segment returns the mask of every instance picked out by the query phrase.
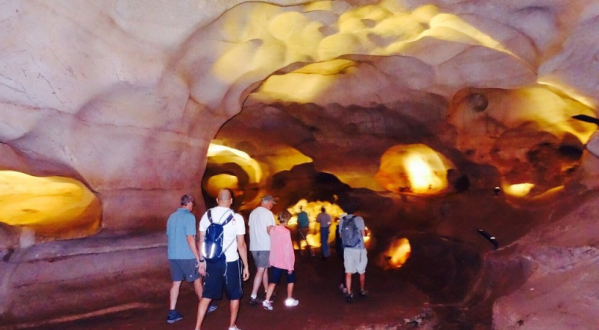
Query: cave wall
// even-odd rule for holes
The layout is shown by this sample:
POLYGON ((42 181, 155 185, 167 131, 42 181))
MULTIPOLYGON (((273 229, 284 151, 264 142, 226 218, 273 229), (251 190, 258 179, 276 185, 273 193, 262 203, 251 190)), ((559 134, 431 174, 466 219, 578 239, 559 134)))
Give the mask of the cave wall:
MULTIPOLYGON (((341 1, 300 4, 297 0, 260 3, 188 1, 175 3, 123 1, 65 1, 58 4, 14 0, 1 3, 0 56, 0 170, 14 170, 38 176, 63 176, 81 181, 100 201, 103 231, 161 231, 169 213, 176 207, 179 196, 189 192, 200 196, 209 143, 215 138, 225 145, 246 150, 271 175, 310 160, 316 171, 334 174, 343 184, 401 198, 372 179, 379 169, 378 157, 394 145, 427 142, 454 162, 460 175, 467 175, 476 189, 492 188, 498 183, 535 182, 538 199, 508 202, 509 207, 520 208, 527 204, 540 208, 554 197, 552 188, 574 196, 596 187, 599 164, 594 150, 596 125, 571 120, 573 114, 596 114, 599 40, 599 13, 594 1, 400 1, 341 1), (579 152, 574 159, 566 152, 570 147, 579 152), (338 161, 351 154, 352 163, 338 161)), ((16 310, 19 283, 14 280, 28 271, 33 259, 20 259, 6 249, 18 249, 18 231, 4 230, 2 281, 2 316, 16 322, 28 316, 16 310)), ((434 225, 414 225, 412 229, 464 240, 458 216, 434 225)), ((506 297, 495 308, 498 327, 515 322, 509 315, 519 299, 506 297)), ((494 224, 512 243, 527 233, 524 229, 494 224)), ((541 244, 526 238, 508 253, 527 255, 527 247, 541 244)), ((524 227, 531 230, 544 223, 540 220, 524 227)), ((571 277, 591 276, 585 269, 571 277)), ((161 244, 162 237, 155 236, 150 245, 161 244)), ((572 247, 557 245, 558 254, 572 247)), ((115 243, 128 246, 126 238, 115 243)), ((441 211, 433 219, 443 218, 441 211)))

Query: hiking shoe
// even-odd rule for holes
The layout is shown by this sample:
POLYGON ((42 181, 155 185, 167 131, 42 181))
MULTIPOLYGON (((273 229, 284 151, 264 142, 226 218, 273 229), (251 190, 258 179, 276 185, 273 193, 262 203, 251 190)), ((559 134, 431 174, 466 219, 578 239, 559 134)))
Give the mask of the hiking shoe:
POLYGON ((207 314, 208 313, 214 312, 217 308, 217 306, 213 305, 209 305, 207 310, 207 314))
POLYGON ((179 313, 177 311, 173 310, 172 312, 171 310, 167 316, 167 323, 171 324, 181 320, 183 319, 183 316, 179 313))
POLYGON ((250 305, 257 305, 261 303, 260 299, 256 297, 257 298, 254 298, 250 297, 249 300, 250 305))
POLYGON ((350 303, 353 301, 353 293, 349 292, 347 293, 346 293, 345 297, 347 302, 350 303))
POLYGON ((265 309, 271 311, 273 310, 272 303, 271 301, 264 300, 262 303, 262 305, 264 308, 265 309))
POLYGON ((287 298, 285 301, 285 306, 289 307, 293 307, 298 305, 299 303, 299 301, 293 298, 287 298))
POLYGON ((360 291, 360 296, 362 297, 366 297, 368 295, 368 291, 367 290, 364 290, 360 291))

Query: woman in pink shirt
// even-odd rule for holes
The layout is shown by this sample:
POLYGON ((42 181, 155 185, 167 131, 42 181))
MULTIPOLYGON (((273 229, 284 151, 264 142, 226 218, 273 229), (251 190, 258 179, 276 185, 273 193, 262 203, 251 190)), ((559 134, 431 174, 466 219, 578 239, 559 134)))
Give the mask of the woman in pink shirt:
POLYGON ((269 277, 269 283, 265 300, 263 302, 263 307, 267 310, 273 310, 271 298, 275 288, 283 274, 286 273, 287 283, 287 298, 284 304, 289 307, 297 306, 299 301, 292 297, 295 280, 295 273, 294 268, 295 256, 290 231, 285 227, 291 215, 287 210, 283 210, 278 215, 279 224, 273 227, 270 232, 270 239, 271 243, 269 260, 271 273, 269 277))

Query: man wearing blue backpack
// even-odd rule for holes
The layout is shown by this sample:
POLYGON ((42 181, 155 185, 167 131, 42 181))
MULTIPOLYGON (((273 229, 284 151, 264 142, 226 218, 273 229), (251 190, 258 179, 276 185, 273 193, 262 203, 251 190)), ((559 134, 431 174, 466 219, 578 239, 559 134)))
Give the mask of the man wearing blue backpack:
POLYGON ((198 307, 196 329, 200 329, 210 303, 214 299, 221 299, 223 287, 230 302, 230 313, 229 330, 239 330, 236 325, 237 316, 239 311, 240 299, 243 293, 242 288, 242 282, 249 279, 247 248, 245 241, 245 225, 243 217, 229 209, 233 201, 231 190, 223 189, 218 192, 217 206, 208 210, 202 217, 199 224, 200 238, 200 244, 202 252, 199 267, 199 271, 205 278, 203 294, 198 307))
POLYGON ((353 294, 351 290, 352 278, 352 274, 359 273, 360 291, 360 296, 364 297, 368 293, 365 288, 365 273, 368 260, 364 239, 365 233, 365 226, 363 218, 353 214, 357 209, 357 205, 353 202, 349 201, 342 207, 346 214, 342 216, 339 223, 338 228, 344 249, 344 255, 345 279, 347 291, 345 295, 347 303, 353 301, 353 294))

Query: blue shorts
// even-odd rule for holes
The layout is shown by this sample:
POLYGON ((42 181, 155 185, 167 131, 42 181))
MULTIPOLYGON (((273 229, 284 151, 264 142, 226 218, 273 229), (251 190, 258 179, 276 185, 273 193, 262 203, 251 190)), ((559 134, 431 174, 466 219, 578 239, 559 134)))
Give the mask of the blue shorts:
POLYGON ((224 288, 229 300, 237 300, 241 298, 243 294, 241 273, 241 262, 239 259, 233 262, 219 261, 206 263, 206 273, 204 277, 204 287, 202 297, 219 300, 223 296, 221 295, 224 288))
POLYGON ((169 259, 171 274, 172 281, 180 281, 187 280, 188 282, 192 282, 198 279, 200 276, 197 263, 195 259, 169 259))
POLYGON ((290 275, 288 271, 289 270, 282 269, 275 267, 270 266, 270 270, 269 283, 271 283, 278 284, 284 272, 286 275, 287 283, 295 283, 295 270, 293 270, 290 275))

